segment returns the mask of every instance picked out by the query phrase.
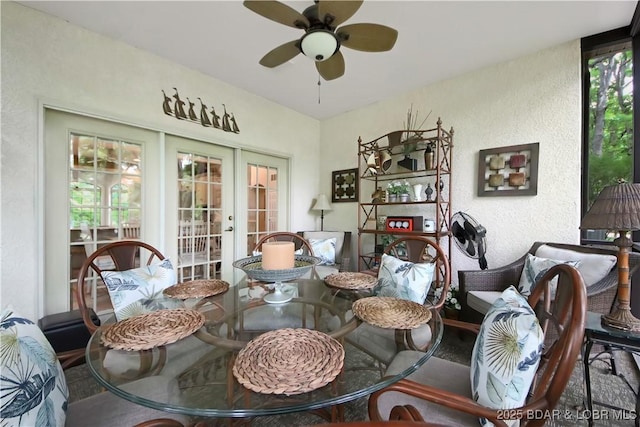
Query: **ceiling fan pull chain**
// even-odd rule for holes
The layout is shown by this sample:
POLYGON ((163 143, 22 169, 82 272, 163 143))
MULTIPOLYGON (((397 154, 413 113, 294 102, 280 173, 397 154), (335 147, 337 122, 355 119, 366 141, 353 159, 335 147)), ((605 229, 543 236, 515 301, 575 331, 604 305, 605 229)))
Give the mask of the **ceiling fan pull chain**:
POLYGON ((318 75, 318 104, 322 103, 321 102, 321 78, 319 73, 318 75))

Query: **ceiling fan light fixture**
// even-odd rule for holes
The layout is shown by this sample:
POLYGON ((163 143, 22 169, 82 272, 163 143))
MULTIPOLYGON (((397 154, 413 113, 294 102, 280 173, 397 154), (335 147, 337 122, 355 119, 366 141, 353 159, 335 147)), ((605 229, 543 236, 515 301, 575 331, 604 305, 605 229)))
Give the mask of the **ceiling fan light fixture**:
POLYGON ((306 33, 301 40, 300 45, 300 49, 304 55, 318 62, 324 61, 330 58, 337 50, 339 46, 336 38, 333 32, 326 30, 317 30, 306 33))

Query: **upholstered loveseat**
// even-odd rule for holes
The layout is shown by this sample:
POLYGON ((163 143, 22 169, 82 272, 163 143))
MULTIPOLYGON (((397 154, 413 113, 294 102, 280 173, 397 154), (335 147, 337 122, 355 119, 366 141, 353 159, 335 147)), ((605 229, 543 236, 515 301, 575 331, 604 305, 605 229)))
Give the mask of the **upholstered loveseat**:
MULTIPOLYGON (((616 261, 617 247, 602 247, 544 242, 535 242, 525 254, 510 264, 498 268, 485 270, 462 270, 458 272, 458 276, 462 309, 462 316, 465 320, 480 323, 485 313, 496 298, 510 285, 518 286, 526 260, 528 254, 565 261, 581 260, 576 268, 582 273, 587 292, 587 310, 594 312, 605 314, 610 312, 615 300, 618 281, 617 265, 616 261)), ((640 253, 629 253, 629 260, 630 276, 640 265, 640 253)))

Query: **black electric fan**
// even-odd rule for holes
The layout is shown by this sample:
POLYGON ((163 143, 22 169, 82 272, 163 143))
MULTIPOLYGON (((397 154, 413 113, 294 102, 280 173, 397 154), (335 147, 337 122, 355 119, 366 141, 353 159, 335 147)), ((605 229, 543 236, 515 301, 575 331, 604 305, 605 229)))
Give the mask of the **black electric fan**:
POLYGON ((486 228, 480 224, 468 214, 459 211, 453 215, 451 229, 455 243, 462 252, 469 257, 474 259, 478 259, 479 265, 482 270, 488 269, 488 265, 485 257, 486 249, 486 228))

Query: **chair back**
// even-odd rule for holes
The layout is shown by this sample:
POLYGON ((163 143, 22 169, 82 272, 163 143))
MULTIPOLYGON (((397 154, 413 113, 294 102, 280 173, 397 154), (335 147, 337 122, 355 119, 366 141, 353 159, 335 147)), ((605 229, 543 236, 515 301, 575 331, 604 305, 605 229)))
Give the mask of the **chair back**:
POLYGON ((94 252, 87 257, 79 271, 77 282, 74 289, 78 306, 82 314, 84 323, 92 334, 98 327, 91 319, 91 307, 87 306, 86 298, 87 290, 86 288, 93 271, 101 278, 102 271, 124 271, 139 267, 146 256, 146 265, 150 265, 154 261, 160 261, 166 259, 159 250, 148 244, 140 241, 126 240, 119 240, 100 247, 94 252), (103 262, 98 263, 97 260, 103 260, 109 258, 109 265, 106 269, 103 262))
POLYGON ((262 244, 266 242, 275 242, 279 241, 292 242, 294 243, 294 250, 298 251, 298 250, 302 249, 303 254, 313 256, 313 251, 311 246, 308 241, 298 234, 290 232, 274 232, 262 237, 257 243, 252 251, 257 251, 262 252, 262 244))
MULTIPOLYGON (((552 410, 557 404, 571 376, 583 342, 586 317, 587 300, 585 287, 581 274, 573 267, 566 264, 559 264, 551 268, 547 272, 537 283, 528 299, 529 303, 535 310, 544 334, 545 340, 543 352, 534 383, 530 390, 527 405, 522 409, 539 409, 552 410), (557 289, 553 302, 551 290, 553 278, 557 278, 557 289)), ((528 422, 527 426, 544 426, 544 419, 537 420, 533 419, 528 422)))
POLYGON ((423 236, 410 236, 400 238, 392 242, 385 248, 384 253, 398 258, 407 260, 414 263, 435 263, 436 267, 434 275, 435 288, 443 287, 443 290, 438 301, 433 301, 433 305, 437 310, 443 307, 450 284, 451 278, 449 259, 440 246, 433 240, 423 236))
POLYGON ((208 259, 209 243, 208 241, 209 235, 206 222, 200 221, 180 221, 178 229, 178 247, 180 264, 191 265, 197 262, 206 262, 208 259))
POLYGON ((139 239, 140 237, 140 223, 134 222, 130 223, 123 223, 122 226, 123 235, 124 239, 139 239))

